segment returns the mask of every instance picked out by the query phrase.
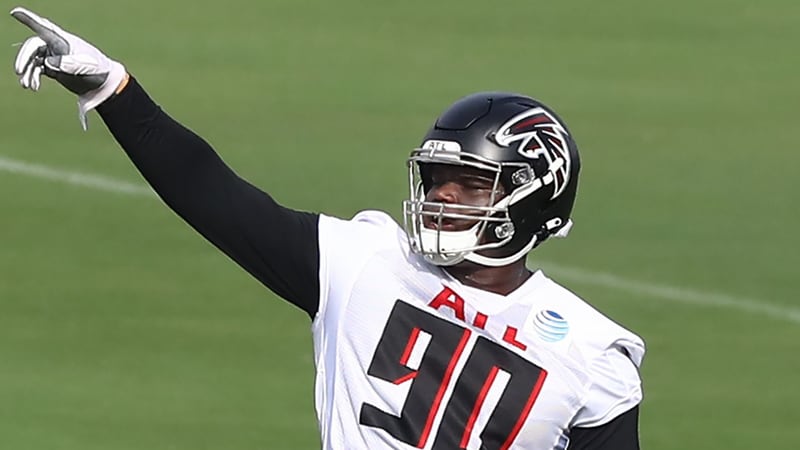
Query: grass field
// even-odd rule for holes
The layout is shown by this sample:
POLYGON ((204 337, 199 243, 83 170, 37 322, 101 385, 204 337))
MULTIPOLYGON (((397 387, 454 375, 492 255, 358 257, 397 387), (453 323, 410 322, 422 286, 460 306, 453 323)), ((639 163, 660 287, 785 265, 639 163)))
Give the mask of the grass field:
MULTIPOLYGON (((799 91, 800 3, 794 0, 562 1, 421 1, 389 2, 323 1, 132 2, 32 0, 26 5, 89 39, 126 64, 167 111, 208 139, 238 172, 289 206, 347 216, 363 208, 382 208, 397 216, 406 191, 404 159, 439 111, 459 96, 476 90, 499 89, 526 92, 554 106, 567 121, 581 146, 584 169, 572 236, 545 246, 530 260, 645 338, 649 351, 643 370, 646 392, 641 421, 643 449, 800 449, 800 301, 797 296, 800 262, 799 91)), ((318 449, 312 385, 313 367, 308 318, 277 299, 190 230, 152 195, 116 193, 43 178, 41 171, 19 169, 12 161, 142 183, 97 116, 91 117, 89 133, 80 132, 73 96, 50 82, 35 96, 18 88, 11 66, 16 49, 6 45, 0 75, 0 420, 0 449, 166 450, 318 449)), ((0 43, 21 42, 27 32, 9 17, 0 21, 0 43)))

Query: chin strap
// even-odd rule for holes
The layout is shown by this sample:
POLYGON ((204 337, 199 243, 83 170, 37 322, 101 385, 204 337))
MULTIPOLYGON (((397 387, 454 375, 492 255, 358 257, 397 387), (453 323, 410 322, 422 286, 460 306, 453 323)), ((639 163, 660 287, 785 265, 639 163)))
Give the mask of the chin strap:
POLYGON ((464 259, 484 266, 495 267, 505 266, 525 257, 532 249, 535 245, 537 241, 537 237, 534 235, 530 242, 517 252, 509 256, 501 258, 493 258, 485 256, 472 252, 466 255, 464 259))
MULTIPOLYGON (((494 258, 485 256, 472 252, 466 255, 464 259, 484 266, 495 267, 505 266, 525 257, 536 245, 539 241, 537 235, 534 235, 529 243, 517 252, 506 257, 498 258, 494 258)), ((573 225, 572 219, 568 219, 566 223, 556 232, 550 235, 557 238, 565 238, 569 233, 573 225)), ((560 219, 554 220, 546 223, 545 227, 556 226, 560 225, 560 219)))

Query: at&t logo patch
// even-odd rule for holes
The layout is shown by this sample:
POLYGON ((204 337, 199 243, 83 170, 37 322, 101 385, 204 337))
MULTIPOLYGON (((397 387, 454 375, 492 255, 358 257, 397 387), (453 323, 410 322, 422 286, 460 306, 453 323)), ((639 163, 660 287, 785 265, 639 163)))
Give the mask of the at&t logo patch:
POLYGON ((569 331, 569 325, 566 319, 554 311, 548 310, 542 310, 537 313, 533 320, 533 328, 538 336, 543 340, 547 342, 556 342, 565 338, 569 331))

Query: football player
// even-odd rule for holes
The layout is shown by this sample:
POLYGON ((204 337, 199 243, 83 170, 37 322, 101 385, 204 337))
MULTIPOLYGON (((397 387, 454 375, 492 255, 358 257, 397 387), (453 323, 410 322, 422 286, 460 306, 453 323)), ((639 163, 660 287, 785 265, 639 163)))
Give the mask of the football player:
POLYGON ((382 211, 363 211, 350 220, 288 209, 235 174, 205 141, 167 115, 122 64, 109 58, 91 44, 26 9, 16 8, 10 13, 35 33, 20 48, 14 67, 23 87, 37 91, 44 73, 77 95, 81 122, 86 128, 86 114, 95 108, 117 141, 161 198, 191 226, 279 296, 307 312, 312 321, 316 376, 316 407, 323 449, 505 449, 638 450, 638 415, 642 392, 638 369, 644 354, 643 341, 540 272, 526 268, 526 255, 549 238, 568 234, 581 166, 575 141, 562 120, 550 108, 527 96, 500 92, 477 93, 456 101, 441 114, 408 159, 409 195, 403 206, 403 227, 382 211))

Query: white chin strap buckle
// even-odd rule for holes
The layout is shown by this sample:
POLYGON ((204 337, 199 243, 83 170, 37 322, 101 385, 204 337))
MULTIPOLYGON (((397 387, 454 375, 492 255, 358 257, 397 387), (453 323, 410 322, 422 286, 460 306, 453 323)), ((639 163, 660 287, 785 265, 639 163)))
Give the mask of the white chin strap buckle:
MULTIPOLYGON (((553 236, 559 238, 563 238, 567 237, 573 225, 573 221, 569 218, 567 221, 553 236)), ((545 224, 548 229, 551 229, 559 226, 562 222, 560 218, 556 218, 549 221, 545 224)))

